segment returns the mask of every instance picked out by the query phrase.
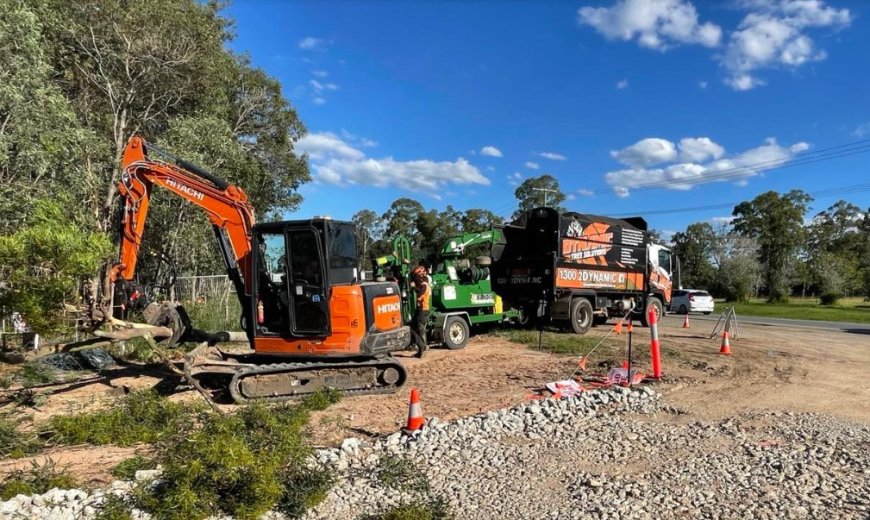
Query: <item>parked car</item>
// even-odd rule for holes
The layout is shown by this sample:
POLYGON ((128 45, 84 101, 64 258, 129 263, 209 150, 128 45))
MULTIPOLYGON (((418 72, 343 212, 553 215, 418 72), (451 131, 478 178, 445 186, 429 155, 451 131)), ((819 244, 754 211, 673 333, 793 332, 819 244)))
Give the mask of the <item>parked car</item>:
POLYGON ((672 312, 676 312, 680 314, 686 314, 690 312, 700 312, 706 315, 711 314, 714 310, 714 302, 713 297, 707 292, 702 290, 684 289, 673 291, 669 309, 672 312))

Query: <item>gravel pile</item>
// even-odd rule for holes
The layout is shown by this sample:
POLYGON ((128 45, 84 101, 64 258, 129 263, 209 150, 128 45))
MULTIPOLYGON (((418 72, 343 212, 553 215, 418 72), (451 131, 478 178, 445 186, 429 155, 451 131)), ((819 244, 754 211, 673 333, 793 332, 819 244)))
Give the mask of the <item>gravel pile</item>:
MULTIPOLYGON (((819 415, 784 413, 749 413, 717 422, 701 422, 665 405, 650 387, 631 391, 619 387, 560 400, 546 399, 447 423, 431 418, 426 429, 411 437, 397 433, 372 443, 347 438, 340 448, 318 451, 314 462, 334 468, 340 479, 322 503, 306 515, 306 520, 352 519, 396 505, 436 496, 447 502, 458 519, 591 518, 595 519, 730 518, 870 518, 870 428, 819 415), (409 460, 421 470, 425 491, 410 477, 405 487, 384 477, 384 462, 409 460)), ((88 518, 103 495, 54 491, 40 497, 20 497, 0 505, 0 518, 88 518)), ((123 493, 131 484, 116 482, 112 492, 123 493)))

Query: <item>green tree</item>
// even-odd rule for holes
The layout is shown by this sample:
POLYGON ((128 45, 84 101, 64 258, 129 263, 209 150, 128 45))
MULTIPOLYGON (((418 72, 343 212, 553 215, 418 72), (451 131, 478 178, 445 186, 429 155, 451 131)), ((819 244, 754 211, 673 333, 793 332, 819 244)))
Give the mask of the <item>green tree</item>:
POLYGON ((518 209, 514 212, 514 217, 523 212, 538 207, 545 206, 552 207, 560 211, 565 211, 561 204, 566 200, 566 196, 561 190, 557 179, 549 174, 544 175, 529 178, 519 185, 515 191, 515 196, 518 200, 519 204, 518 209))
POLYGON ((788 294, 786 274, 789 267, 795 260, 795 255, 804 238, 803 219, 812 198, 801 190, 793 190, 783 195, 770 191, 760 195, 751 201, 743 202, 735 207, 733 213, 735 218, 732 224, 736 233, 757 240, 759 260, 762 265, 764 284, 767 289, 769 302, 787 300, 788 294))
MULTIPOLYGON (((93 134, 80 125, 72 108, 63 94, 51 81, 52 67, 42 45, 46 30, 37 13, 29 7, 30 3, 19 0, 0 0, 0 81, 0 233, 12 232, 27 222, 35 201, 54 195, 59 191, 73 196, 71 200, 81 201, 84 189, 93 179, 93 162, 81 161, 82 151, 98 151, 93 134)), ((85 214, 78 203, 71 205, 66 216, 83 224, 85 214)))
POLYGON ((422 252, 429 253, 437 251, 447 239, 460 233, 462 214, 449 205, 445 210, 441 212, 433 209, 428 211, 422 211, 418 213, 416 221, 416 227, 419 233, 419 240, 416 245, 422 252))
POLYGON ((713 249, 716 239, 714 229, 709 223, 703 222, 689 224, 685 232, 676 232, 672 238, 674 252, 680 259, 682 285, 686 287, 695 288, 710 288, 715 276, 715 270, 710 259, 713 253, 713 249))
POLYGON ((352 220, 356 226, 358 254, 363 265, 367 265, 373 246, 383 238, 385 224, 383 219, 373 211, 368 209, 364 209, 357 212, 353 215, 352 220))
POLYGON ((33 329, 42 332, 61 330, 72 323, 64 319, 65 305, 77 303, 79 284, 82 278, 93 274, 110 253, 110 243, 106 236, 98 232, 84 232, 68 218, 68 201, 46 200, 35 202, 33 214, 27 224, 13 233, 0 236, 0 309, 20 312, 33 329))
POLYGON ((401 198, 394 201, 382 217, 386 224, 386 237, 390 240, 398 236, 403 235, 408 238, 411 243, 412 247, 418 247, 420 239, 416 223, 419 214, 424 211, 422 204, 415 200, 408 198, 401 198))
POLYGON ((504 219, 500 217, 491 211, 484 209, 473 208, 467 210, 462 214, 461 221, 461 231, 464 233, 478 232, 487 230, 504 223, 504 219))

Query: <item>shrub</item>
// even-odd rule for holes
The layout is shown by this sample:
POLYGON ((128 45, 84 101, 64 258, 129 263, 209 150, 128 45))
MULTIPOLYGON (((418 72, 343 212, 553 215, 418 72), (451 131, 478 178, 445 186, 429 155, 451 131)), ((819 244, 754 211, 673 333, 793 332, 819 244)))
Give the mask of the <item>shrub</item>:
POLYGON ((833 291, 828 291, 820 295, 820 304, 829 306, 834 305, 838 302, 840 298, 840 293, 833 291))
POLYGON ((243 519, 255 519, 275 507, 297 516, 323 498, 332 481, 331 476, 320 470, 306 466, 306 460, 312 451, 303 443, 302 430, 308 419, 310 411, 322 409, 337 400, 336 393, 321 393, 306 399, 301 404, 269 408, 262 404, 244 406, 236 415, 225 415, 202 413, 195 425, 184 429, 160 444, 156 460, 163 468, 161 479, 155 484, 140 485, 136 490, 137 502, 157 519, 199 519, 224 513, 243 519))
POLYGON ((103 503, 99 506, 99 510, 94 520, 132 520, 131 507, 125 500, 114 494, 107 494, 103 503))
POLYGON ((42 494, 54 488, 68 489, 76 487, 76 483, 73 477, 63 469, 58 469, 53 461, 49 459, 45 464, 39 465, 34 462, 29 470, 20 470, 12 473, 6 477, 0 485, 0 501, 9 500, 19 494, 31 495, 36 494, 42 494))
POLYGON ((140 470, 154 469, 157 466, 153 460, 138 455, 124 460, 115 466, 112 471, 112 475, 123 480, 131 480, 135 477, 135 473, 140 470))
POLYGON ((18 430, 17 426, 14 422, 4 419, 0 419, 0 458, 11 457, 16 458, 22 457, 37 452, 43 446, 36 435, 26 436, 18 430))
POLYGON ((447 520, 453 518, 446 503, 443 499, 437 498, 427 500, 404 503, 381 512, 375 514, 363 516, 363 520, 447 520))
POLYGON ((160 396, 152 390, 131 393, 125 397, 119 405, 106 410, 69 416, 55 416, 49 422, 49 439, 54 442, 65 444, 79 444, 84 443, 96 445, 114 444, 120 446, 130 446, 140 443, 153 443, 171 436, 182 430, 193 418, 194 405, 174 403, 160 396))
POLYGON ((375 479, 382 485, 387 488, 404 491, 425 492, 429 492, 429 482, 425 475, 414 462, 407 458, 382 455, 379 459, 374 475, 375 479))

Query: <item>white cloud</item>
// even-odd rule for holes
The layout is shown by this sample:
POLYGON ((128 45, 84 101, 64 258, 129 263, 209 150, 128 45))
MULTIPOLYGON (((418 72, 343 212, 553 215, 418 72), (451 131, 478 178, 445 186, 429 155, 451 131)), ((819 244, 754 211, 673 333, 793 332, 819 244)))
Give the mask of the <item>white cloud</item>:
POLYGON ((713 217, 708 220, 712 223, 717 224, 728 225, 734 220, 735 216, 716 216, 718 217, 713 217))
POLYGON ((567 201, 572 201, 576 199, 576 195, 572 194, 574 193, 570 193, 565 196, 567 201))
POLYGON ((497 147, 493 146, 484 146, 480 151, 480 155, 495 157, 502 157, 503 155, 501 151, 497 147))
POLYGON ((309 84, 316 93, 320 93, 326 90, 334 91, 339 89, 338 85, 334 83, 322 83, 316 80, 312 79, 309 80, 309 84))
POLYGON ((528 169, 536 170, 540 168, 539 164, 534 162, 528 161, 527 161, 524 166, 528 169))
POLYGON ((698 138, 684 138, 680 140, 679 147, 681 160, 689 162, 699 162, 704 161, 710 158, 719 159, 724 153, 724 148, 705 136, 698 138))
POLYGON ((546 159, 558 161, 563 161, 567 159, 564 155, 558 153, 550 152, 543 152, 535 154, 546 159))
MULTIPOLYGON (((605 181, 613 187, 615 193, 621 197, 629 196, 630 188, 646 186, 653 184, 657 187, 676 190, 691 190, 697 183, 716 181, 726 181, 741 185, 748 183, 749 178, 756 176, 766 170, 780 166, 792 159, 794 155, 809 149, 809 143, 799 142, 786 147, 780 145, 771 137, 762 145, 729 157, 723 157, 725 149, 708 138, 688 138, 680 140, 680 155, 674 153, 670 159, 660 160, 666 153, 643 155, 636 150, 625 157, 616 156, 648 140, 643 140, 619 152, 614 157, 630 167, 605 173, 605 181), (671 163, 657 168, 649 168, 652 164, 671 163)), ((674 144, 662 139, 651 138, 665 143, 674 144)), ((666 145, 660 143, 665 151, 669 149, 666 145)))
POLYGON ((699 83, 698 84, 701 89, 706 89, 708 86, 708 82, 706 81, 699 81, 699 83))
POLYGON ((863 138, 870 135, 870 122, 862 124, 855 128, 855 130, 850 134, 859 138, 863 138))
POLYGON ((594 191, 586 189, 581 189, 577 190, 577 193, 582 196, 592 196, 594 195, 594 191))
POLYGON ((524 177, 520 172, 515 172, 507 177, 508 183, 512 186, 517 186, 523 181, 524 177))
POLYGON ((341 136, 345 140, 358 146, 367 147, 374 147, 378 146, 379 142, 360 136, 356 135, 345 129, 341 129, 341 136))
POLYGON ((445 187, 451 184, 467 185, 472 184, 489 185, 490 181, 477 168, 461 157, 453 161, 435 161, 427 159, 407 161, 398 161, 391 157, 376 159, 368 157, 360 150, 350 145, 335 134, 328 132, 308 134, 296 144, 298 149, 309 154, 315 180, 322 183, 344 186, 362 185, 380 187, 391 187, 429 194, 437 199, 445 187))
POLYGON ((298 42, 298 48, 306 50, 314 50, 322 48, 325 42, 323 39, 309 36, 304 38, 298 42))
POLYGON ((487 166, 486 169, 488 171, 492 171, 493 173, 496 169, 495 167, 491 166, 487 166))
POLYGON ((665 139, 657 138, 646 138, 624 149, 611 151, 610 155, 618 161, 629 166, 636 167, 643 167, 655 164, 674 160, 677 156, 677 152, 674 143, 665 139))
POLYGON ((324 98, 320 97, 314 97, 312 100, 312 102, 316 105, 322 105, 326 103, 326 101, 324 98))
POLYGON ((335 134, 328 132, 323 132, 319 133, 309 133, 299 140, 295 148, 302 153, 307 153, 312 160, 320 160, 330 157, 337 157, 345 159, 361 159, 366 156, 362 151, 350 145, 335 134))
POLYGON ((617 81, 616 87, 617 89, 622 90, 628 88, 629 84, 629 83, 627 79, 623 79, 618 82, 617 81))
POLYGON ((620 0, 611 7, 583 7, 578 10, 578 22, 582 25, 588 25, 593 27, 608 39, 620 39, 624 41, 636 40, 640 46, 660 50, 664 50, 679 44, 699 44, 706 47, 717 47, 723 34, 720 27, 710 22, 700 23, 697 12, 693 4, 686 0, 620 0))
POLYGON ((839 9, 827 6, 823 0, 784 0, 774 1, 750 0, 743 4, 751 9, 730 37, 725 53, 721 56, 721 62, 729 74, 724 82, 736 90, 745 91, 767 83, 755 75, 758 70, 777 67, 796 68, 810 62, 824 60, 827 55, 825 51, 817 48, 813 39, 807 34, 807 30, 813 28, 829 28, 838 29, 850 25, 852 17, 848 9, 839 9))
POLYGON ((315 70, 311 72, 313 76, 320 78, 324 78, 329 76, 328 72, 324 70, 315 70))

